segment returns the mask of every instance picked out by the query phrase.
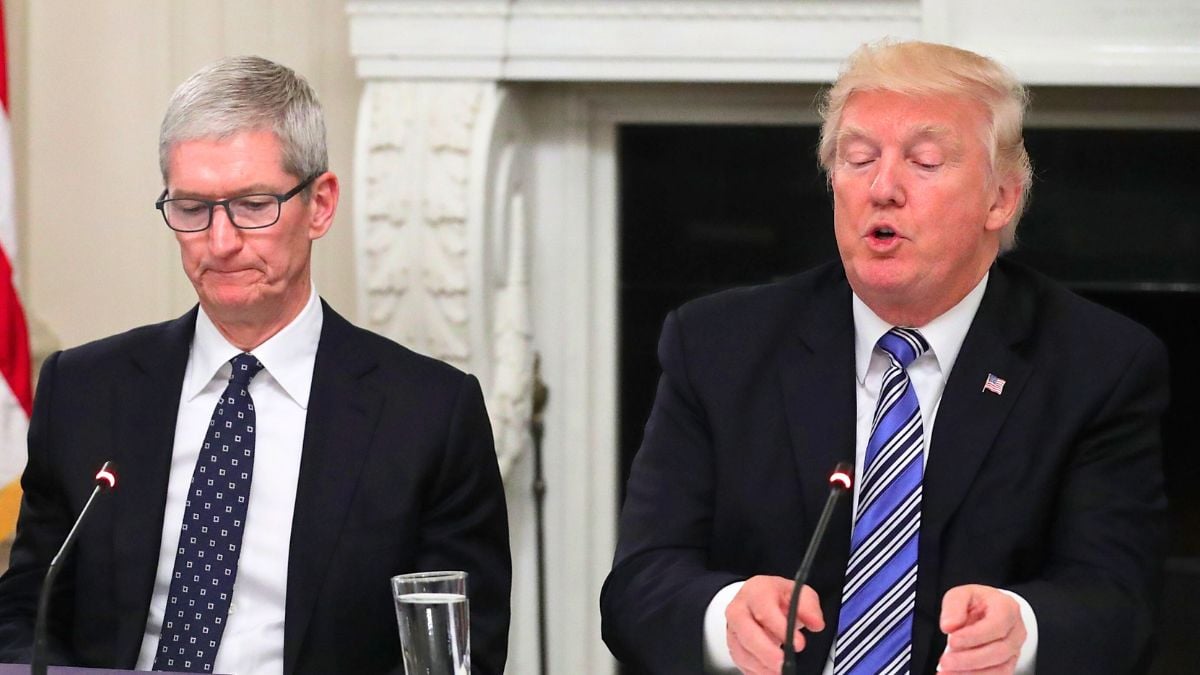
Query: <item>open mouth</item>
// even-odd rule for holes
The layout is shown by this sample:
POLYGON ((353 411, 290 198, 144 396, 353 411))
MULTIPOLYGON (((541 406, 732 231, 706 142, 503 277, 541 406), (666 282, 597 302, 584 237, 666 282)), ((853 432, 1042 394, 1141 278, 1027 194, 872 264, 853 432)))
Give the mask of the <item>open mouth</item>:
POLYGON ((891 228, 886 226, 881 226, 872 229, 869 236, 874 239, 880 241, 889 241, 893 239, 897 236, 896 232, 891 228))

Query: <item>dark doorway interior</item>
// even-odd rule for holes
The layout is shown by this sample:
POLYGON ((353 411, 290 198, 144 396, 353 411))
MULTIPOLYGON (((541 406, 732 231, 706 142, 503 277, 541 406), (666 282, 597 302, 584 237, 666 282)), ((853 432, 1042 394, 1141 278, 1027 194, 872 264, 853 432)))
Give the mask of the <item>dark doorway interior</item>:
MULTIPOLYGON (((1185 425, 1200 403, 1200 360, 1194 356, 1200 312, 1200 216, 1195 208, 1200 131, 1154 131, 1123 129, 1032 129, 1025 138, 1036 169, 1033 200, 1020 228, 1021 246, 1012 256, 1066 283, 1080 293, 1142 322, 1167 343, 1172 364, 1172 403, 1165 422, 1166 464, 1172 523, 1161 654, 1155 673, 1189 672, 1183 665, 1200 663, 1200 646, 1193 638, 1200 619, 1200 467, 1200 454, 1185 425)), ((835 257, 830 198, 815 159, 818 129, 814 126, 625 125, 619 130, 620 431, 622 484, 640 441, 657 382, 656 342, 665 313, 686 300, 731 286, 767 282, 835 257)))

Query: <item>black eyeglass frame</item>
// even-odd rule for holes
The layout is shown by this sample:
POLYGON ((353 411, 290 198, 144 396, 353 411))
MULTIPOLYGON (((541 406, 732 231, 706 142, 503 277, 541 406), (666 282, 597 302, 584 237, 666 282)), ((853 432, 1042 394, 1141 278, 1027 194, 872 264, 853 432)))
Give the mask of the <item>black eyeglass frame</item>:
POLYGON ((270 227, 277 223, 281 216, 283 204, 304 190, 326 171, 322 170, 312 174, 286 193, 279 194, 271 193, 249 193, 221 200, 209 200, 194 198, 167 198, 168 190, 164 189, 155 203, 155 208, 160 211, 164 221, 171 230, 186 233, 201 232, 211 228, 214 209, 219 206, 224 208, 230 222, 235 228, 243 230, 255 230, 270 227), (276 218, 270 223, 264 225, 244 226, 238 225, 230 207, 231 202, 249 197, 271 197, 277 201, 278 207, 276 218), (208 220, 205 227, 197 229, 180 229, 172 226, 168 218, 164 206, 171 201, 189 201, 205 204, 208 208, 208 220))

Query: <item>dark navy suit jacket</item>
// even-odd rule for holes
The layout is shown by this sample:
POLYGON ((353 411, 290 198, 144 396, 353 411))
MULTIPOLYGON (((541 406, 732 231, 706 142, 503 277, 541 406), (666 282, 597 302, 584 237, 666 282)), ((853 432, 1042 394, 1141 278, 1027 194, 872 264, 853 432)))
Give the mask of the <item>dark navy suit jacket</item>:
MULTIPOLYGON (((349 323, 326 306, 311 388, 291 537, 285 609, 284 673, 403 673, 389 577, 418 570, 462 569, 469 573, 472 657, 475 673, 501 674, 506 659, 511 573, 505 500, 483 399, 477 379, 349 323)), ((141 644, 157 566, 178 403, 196 317, 196 309, 176 320, 139 329, 52 355, 42 369, 31 422, 28 465, 22 480, 24 496, 9 569, 0 581, 0 661, 27 661, 38 593, 48 564, 91 491, 92 473, 107 459, 116 460, 120 475, 118 488, 97 505, 55 590, 50 628, 54 662, 88 666, 133 668, 141 644)))
MULTIPOLYGON (((1028 599, 1038 619, 1038 673, 1126 673, 1145 667, 1166 529, 1159 424, 1169 394, 1163 345, 1141 326, 1072 294, 1036 273, 1002 260, 993 266, 985 294, 943 392, 930 444, 924 483, 912 673, 932 673, 946 642, 938 627, 941 597, 951 587, 973 582, 1009 589, 1028 599), (982 389, 989 373, 1007 381, 1000 396, 982 389)), ((689 303, 667 317, 658 350, 664 374, 627 487, 614 566, 601 595, 604 638, 615 655, 641 673, 696 673, 702 670, 702 622, 706 606, 721 587, 759 573, 792 578, 828 493, 827 475, 837 460, 854 460, 856 407, 851 292, 840 264, 833 263, 773 285, 729 291, 689 303)), ((810 637, 801 672, 819 674, 834 637, 849 546, 850 508, 844 499, 809 581, 821 598, 827 629, 810 637)))

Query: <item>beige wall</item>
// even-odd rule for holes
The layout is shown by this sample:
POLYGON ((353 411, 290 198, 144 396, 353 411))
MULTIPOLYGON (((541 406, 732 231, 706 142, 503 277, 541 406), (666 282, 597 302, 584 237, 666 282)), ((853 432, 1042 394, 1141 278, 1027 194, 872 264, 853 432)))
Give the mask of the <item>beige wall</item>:
POLYGON ((157 165, 157 128, 173 86, 203 64, 225 55, 254 53, 277 60, 305 74, 326 106, 331 168, 343 178, 343 199, 333 231, 316 245, 315 278, 320 293, 351 320, 355 317, 350 189, 354 126, 360 88, 347 47, 347 24, 343 0, 6 0, 14 123, 22 295, 35 325, 35 350, 71 346, 142 324, 172 318, 194 303, 194 295, 179 267, 177 246, 152 205, 162 187, 157 165))

